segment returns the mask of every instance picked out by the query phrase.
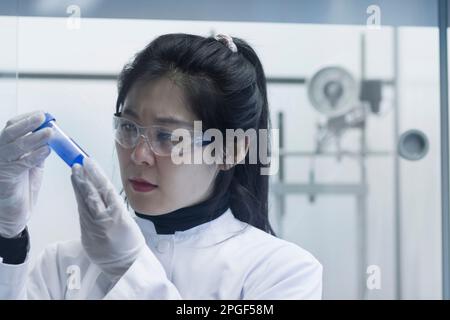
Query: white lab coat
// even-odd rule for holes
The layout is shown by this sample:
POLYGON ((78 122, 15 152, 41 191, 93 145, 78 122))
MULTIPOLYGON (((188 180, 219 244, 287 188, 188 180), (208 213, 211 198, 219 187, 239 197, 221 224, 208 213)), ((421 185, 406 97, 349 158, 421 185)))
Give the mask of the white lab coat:
POLYGON ((229 208, 224 214, 212 221, 181 232, 170 235, 158 235, 151 221, 136 217, 137 222, 143 232, 147 245, 136 260, 121 278, 112 283, 100 270, 97 266, 90 262, 79 240, 62 242, 51 245, 42 253, 32 271, 28 275, 29 259, 19 265, 11 265, 0 263, 0 299, 7 299, 320 299, 322 290, 322 266, 311 254, 294 244, 268 234, 235 218, 229 208))

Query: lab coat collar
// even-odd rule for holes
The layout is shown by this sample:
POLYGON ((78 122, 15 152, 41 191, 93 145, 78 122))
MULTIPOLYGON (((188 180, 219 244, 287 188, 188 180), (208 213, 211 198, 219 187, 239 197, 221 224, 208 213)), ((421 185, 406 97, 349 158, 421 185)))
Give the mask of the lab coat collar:
POLYGON ((153 222, 147 219, 144 219, 136 216, 135 219, 138 225, 143 233, 145 238, 154 238, 158 239, 165 238, 172 239, 176 242, 192 242, 199 246, 204 246, 216 244, 240 233, 244 231, 249 225, 235 218, 230 208, 229 208, 220 216, 213 220, 194 227, 183 231, 177 231, 173 234, 157 234, 153 222))

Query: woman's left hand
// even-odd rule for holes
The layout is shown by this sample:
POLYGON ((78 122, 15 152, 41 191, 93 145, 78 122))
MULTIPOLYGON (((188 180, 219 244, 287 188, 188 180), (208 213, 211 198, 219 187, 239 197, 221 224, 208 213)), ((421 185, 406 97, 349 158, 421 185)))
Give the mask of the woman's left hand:
POLYGON ((75 193, 78 206, 81 230, 81 242, 90 260, 97 265, 108 275, 115 280, 121 277, 133 263, 136 259, 141 249, 146 245, 145 240, 139 227, 126 209, 123 201, 112 184, 95 161, 90 158, 85 158, 82 166, 75 164, 72 168, 71 180, 75 193))

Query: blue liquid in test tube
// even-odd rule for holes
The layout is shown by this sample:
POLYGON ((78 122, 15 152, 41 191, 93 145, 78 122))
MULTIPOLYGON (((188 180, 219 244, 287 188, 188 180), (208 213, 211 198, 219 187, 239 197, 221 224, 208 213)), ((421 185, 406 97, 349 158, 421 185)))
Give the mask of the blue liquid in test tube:
POLYGON ((66 135, 56 123, 55 119, 50 113, 45 113, 46 118, 44 123, 40 127, 33 131, 34 132, 47 127, 53 128, 54 134, 47 144, 68 164, 71 168, 76 162, 83 166, 83 159, 88 156, 79 145, 75 143, 70 137, 66 135))

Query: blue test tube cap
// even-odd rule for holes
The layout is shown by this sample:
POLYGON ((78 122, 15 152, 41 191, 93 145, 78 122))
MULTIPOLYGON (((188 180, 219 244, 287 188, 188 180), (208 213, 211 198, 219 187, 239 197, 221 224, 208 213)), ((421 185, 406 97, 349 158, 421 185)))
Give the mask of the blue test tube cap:
POLYGON ((50 121, 55 121, 55 118, 49 113, 45 113, 45 120, 43 124, 33 131, 34 132, 38 131, 39 130, 49 126, 50 121))
MULTIPOLYGON (((89 155, 72 139, 64 135, 64 137, 60 136, 48 142, 49 146, 71 167, 76 163, 83 165, 83 159, 89 155)), ((32 132, 35 132, 46 127, 51 127, 50 121, 55 121, 55 118, 49 113, 45 113, 45 122, 32 132)))

